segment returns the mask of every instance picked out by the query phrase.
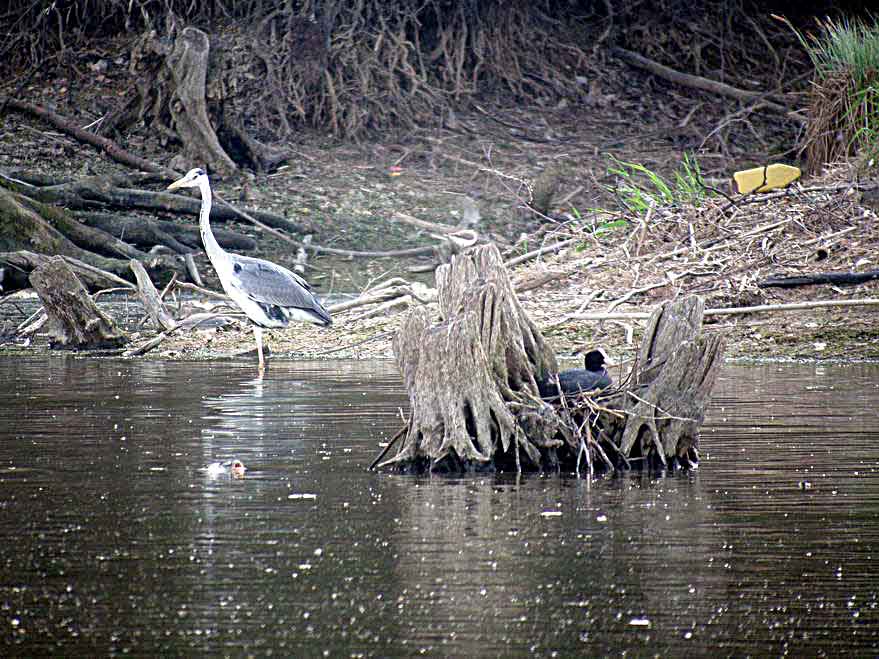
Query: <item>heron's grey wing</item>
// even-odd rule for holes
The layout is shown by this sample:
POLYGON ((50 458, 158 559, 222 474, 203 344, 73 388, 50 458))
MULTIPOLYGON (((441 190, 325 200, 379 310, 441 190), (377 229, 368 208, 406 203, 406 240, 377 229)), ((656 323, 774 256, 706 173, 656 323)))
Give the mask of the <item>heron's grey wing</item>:
POLYGON ((287 269, 265 260, 232 254, 233 274, 237 287, 258 303, 285 307, 310 308, 317 304, 308 284, 304 279, 287 269))

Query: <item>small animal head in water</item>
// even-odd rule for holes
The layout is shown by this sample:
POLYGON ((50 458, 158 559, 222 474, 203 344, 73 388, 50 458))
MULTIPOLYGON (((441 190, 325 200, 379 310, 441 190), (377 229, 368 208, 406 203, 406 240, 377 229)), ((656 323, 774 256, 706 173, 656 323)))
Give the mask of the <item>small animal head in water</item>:
POLYGON ((246 469, 242 462, 236 459, 231 462, 230 472, 233 477, 238 478, 243 478, 245 473, 246 469))
POLYGON ((206 469, 207 474, 213 478, 223 475, 229 475, 235 478, 243 478, 245 473, 246 469, 242 462, 238 459, 234 459, 226 462, 216 462, 209 465, 206 469))

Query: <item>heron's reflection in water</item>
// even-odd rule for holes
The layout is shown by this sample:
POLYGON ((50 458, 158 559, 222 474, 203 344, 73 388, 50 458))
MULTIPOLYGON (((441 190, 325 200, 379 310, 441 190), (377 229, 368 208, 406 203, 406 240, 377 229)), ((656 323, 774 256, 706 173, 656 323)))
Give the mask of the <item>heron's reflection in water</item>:
POLYGON ((297 407, 302 398, 308 398, 306 391, 309 387, 304 383, 283 377, 254 377, 233 385, 228 392, 204 399, 205 412, 202 426, 203 445, 205 452, 215 459, 230 457, 237 450, 269 449, 278 442, 296 435, 292 430, 297 412, 297 407))

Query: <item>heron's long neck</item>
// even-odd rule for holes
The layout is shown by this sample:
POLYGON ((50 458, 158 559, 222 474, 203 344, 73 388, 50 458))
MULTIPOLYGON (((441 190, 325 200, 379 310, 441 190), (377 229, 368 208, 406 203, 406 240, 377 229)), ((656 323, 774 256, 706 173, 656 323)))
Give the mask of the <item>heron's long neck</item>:
POLYGON ((212 195, 210 186, 207 180, 203 180, 199 186, 202 199, 199 222, 200 226, 200 231, 207 254, 209 258, 215 267, 226 259, 226 252, 220 247, 213 234, 209 221, 212 203, 212 195))

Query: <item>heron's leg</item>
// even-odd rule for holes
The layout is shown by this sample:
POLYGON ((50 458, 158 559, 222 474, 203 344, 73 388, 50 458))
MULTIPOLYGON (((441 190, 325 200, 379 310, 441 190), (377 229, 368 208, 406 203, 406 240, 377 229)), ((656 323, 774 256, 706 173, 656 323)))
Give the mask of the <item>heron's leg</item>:
POLYGON ((262 338, 262 329, 255 325, 253 326, 254 336, 256 341, 258 354, 259 366, 259 370, 260 374, 264 373, 265 369, 265 365, 263 353, 262 338))

